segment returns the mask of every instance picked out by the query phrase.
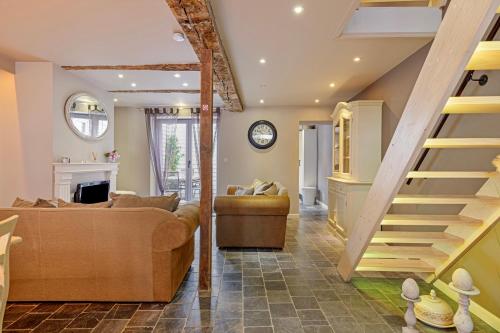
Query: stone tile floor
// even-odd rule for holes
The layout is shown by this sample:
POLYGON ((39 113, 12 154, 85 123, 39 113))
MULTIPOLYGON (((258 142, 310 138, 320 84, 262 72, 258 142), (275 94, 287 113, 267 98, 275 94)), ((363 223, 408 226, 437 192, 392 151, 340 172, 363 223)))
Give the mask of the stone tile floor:
MULTIPOLYGON (((282 333, 356 333, 361 332, 372 333, 401 332, 405 303, 400 299, 401 285, 406 275, 373 273, 363 276, 357 274, 350 283, 345 283, 339 278, 335 266, 344 247, 327 225, 326 217, 317 209, 304 210, 301 218, 291 218, 288 223, 286 245, 284 251, 259 249, 233 249, 219 250, 214 246, 213 263, 213 289, 211 293, 197 291, 197 262, 194 263, 175 299, 170 304, 154 303, 10 303, 5 313, 4 332, 79 332, 125 332, 129 333, 164 332, 265 333, 269 332, 282 333)), ((476 332, 497 332, 475 317, 476 332)), ((454 330, 437 330, 419 323, 419 329, 423 332, 454 332, 454 330)), ((431 287, 420 280, 421 293, 428 293, 431 287)))

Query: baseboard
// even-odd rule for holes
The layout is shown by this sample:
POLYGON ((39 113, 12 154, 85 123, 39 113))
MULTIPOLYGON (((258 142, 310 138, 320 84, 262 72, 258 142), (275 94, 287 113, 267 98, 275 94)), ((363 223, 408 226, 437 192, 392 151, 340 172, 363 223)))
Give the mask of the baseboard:
MULTIPOLYGON (((496 316, 475 302, 471 298, 470 306, 469 311, 478 317, 492 327, 496 329, 500 328, 500 318, 496 316)), ((455 301, 458 301, 458 294, 451 289, 444 281, 438 279, 433 284, 436 288, 455 301)))
POLYGON ((317 202, 322 208, 327 209, 328 209, 328 205, 318 200, 317 201, 317 202))

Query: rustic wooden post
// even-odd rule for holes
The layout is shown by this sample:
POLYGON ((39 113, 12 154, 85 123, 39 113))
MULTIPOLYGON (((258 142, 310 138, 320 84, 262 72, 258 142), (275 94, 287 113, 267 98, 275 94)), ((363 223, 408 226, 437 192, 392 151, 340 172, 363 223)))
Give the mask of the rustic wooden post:
POLYGON ((200 121, 200 167, 201 187, 200 210, 200 248, 199 271, 199 290, 210 290, 211 285, 212 255, 212 183, 213 119, 213 54, 211 49, 203 49, 201 52, 201 98, 200 121))

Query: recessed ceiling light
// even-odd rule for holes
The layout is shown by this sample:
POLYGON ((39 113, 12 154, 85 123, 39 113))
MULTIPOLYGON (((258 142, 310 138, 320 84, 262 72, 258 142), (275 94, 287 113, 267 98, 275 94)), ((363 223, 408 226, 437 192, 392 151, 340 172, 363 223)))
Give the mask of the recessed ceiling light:
POLYGON ((335 83, 331 83, 328 85, 332 88, 335 87, 335 83))
POLYGON ((315 101, 314 101, 316 104, 320 102, 320 100, 319 99, 315 99, 315 101))
POLYGON ((133 87, 136 87, 138 85, 135 83, 131 83, 132 88, 133 87))
POLYGON ((181 76, 181 74, 177 73, 173 75, 175 78, 180 78, 181 76))
POLYGON ((173 37, 174 40, 178 42, 184 42, 185 40, 185 35, 181 32, 174 32, 173 37))
POLYGON ((123 77, 124 79, 124 75, 122 74, 118 74, 118 78, 122 79, 123 77))
POLYGON ((265 58, 262 58, 259 60, 260 64, 266 64, 266 62, 267 62, 265 58))
POLYGON ((295 14, 300 14, 304 11, 304 7, 300 5, 298 5, 294 7, 293 10, 295 14))
POLYGON ((183 88, 184 87, 187 87, 189 84, 186 82, 182 83, 183 88))
POLYGON ((264 104, 264 99, 260 99, 260 104, 264 104))
POLYGON ((354 60, 352 61, 356 62, 360 62, 361 58, 360 57, 356 57, 352 59, 354 60))
POLYGON ((118 102, 118 99, 116 98, 115 97, 113 101, 115 102, 118 102))

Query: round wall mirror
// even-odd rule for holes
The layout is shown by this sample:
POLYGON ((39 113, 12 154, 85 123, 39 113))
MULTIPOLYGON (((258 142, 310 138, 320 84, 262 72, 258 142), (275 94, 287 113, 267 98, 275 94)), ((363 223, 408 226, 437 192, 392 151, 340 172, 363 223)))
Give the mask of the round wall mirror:
POLYGON ((91 95, 86 93, 77 93, 70 96, 66 102, 65 109, 65 115, 67 123, 74 133, 80 137, 87 140, 98 140, 102 138, 107 131, 109 124, 109 120, 108 115, 102 103, 98 99, 91 95))

